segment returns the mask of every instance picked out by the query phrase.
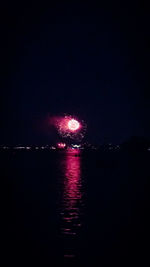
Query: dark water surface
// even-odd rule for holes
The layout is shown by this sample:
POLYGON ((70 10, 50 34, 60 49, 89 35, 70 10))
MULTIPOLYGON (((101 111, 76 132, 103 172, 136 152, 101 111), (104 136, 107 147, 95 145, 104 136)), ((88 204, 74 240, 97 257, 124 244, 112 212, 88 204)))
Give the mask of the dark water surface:
POLYGON ((98 152, 58 151, 0 151, 1 167, 1 189, 2 203, 1 215, 2 221, 2 248, 1 266, 138 266, 149 266, 149 240, 148 235, 149 225, 148 221, 149 213, 149 190, 148 186, 149 172, 149 152, 142 153, 112 152, 103 153, 98 152))

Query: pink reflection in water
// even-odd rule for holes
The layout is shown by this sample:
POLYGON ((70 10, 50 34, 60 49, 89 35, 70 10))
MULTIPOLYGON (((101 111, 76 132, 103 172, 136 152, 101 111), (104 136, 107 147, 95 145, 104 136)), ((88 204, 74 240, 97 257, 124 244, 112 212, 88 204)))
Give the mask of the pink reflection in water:
POLYGON ((64 172, 65 178, 64 176, 63 195, 63 205, 62 210, 63 208, 62 217, 63 222, 62 229, 62 233, 65 235, 69 235, 73 236, 77 234, 78 230, 81 226, 80 212, 80 208, 82 204, 81 180, 81 165, 80 150, 68 150, 67 152, 66 150, 66 155, 64 165, 64 172))

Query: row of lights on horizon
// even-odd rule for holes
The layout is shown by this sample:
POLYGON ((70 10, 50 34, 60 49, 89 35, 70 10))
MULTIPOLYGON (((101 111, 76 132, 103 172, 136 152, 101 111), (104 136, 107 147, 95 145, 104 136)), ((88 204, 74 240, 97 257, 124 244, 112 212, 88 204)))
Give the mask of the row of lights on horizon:
POLYGON ((60 142, 55 145, 57 146, 48 146, 50 145, 42 146, 23 146, 21 145, 12 147, 8 146, 0 146, 0 149, 9 150, 9 149, 22 150, 29 150, 33 149, 38 150, 51 149, 49 150, 64 149, 70 148, 75 149, 80 149, 82 148, 81 145, 76 144, 72 144, 69 146, 66 145, 68 144, 60 142))

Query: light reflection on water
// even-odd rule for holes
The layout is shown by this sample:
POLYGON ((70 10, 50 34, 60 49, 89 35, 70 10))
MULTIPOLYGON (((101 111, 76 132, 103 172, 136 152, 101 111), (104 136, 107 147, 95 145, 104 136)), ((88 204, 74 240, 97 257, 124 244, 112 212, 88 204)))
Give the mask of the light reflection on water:
MULTIPOLYGON (((81 210, 83 205, 82 192, 81 168, 81 165, 80 150, 71 151, 70 149, 70 151, 66 151, 66 153, 63 162, 63 188, 62 200, 61 219, 62 222, 61 227, 61 233, 65 240, 71 239, 72 240, 78 237, 79 235, 79 231, 82 225, 81 216, 82 211, 81 210)), ((67 257, 76 256, 70 252, 69 254, 67 253, 63 256, 67 257)), ((70 250, 69 246, 73 246, 72 245, 68 243, 68 247, 70 250)))

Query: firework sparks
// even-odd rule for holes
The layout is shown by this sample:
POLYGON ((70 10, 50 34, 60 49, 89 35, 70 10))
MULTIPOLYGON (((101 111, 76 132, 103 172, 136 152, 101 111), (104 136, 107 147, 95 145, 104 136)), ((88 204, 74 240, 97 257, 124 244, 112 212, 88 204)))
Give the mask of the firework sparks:
POLYGON ((61 136, 65 138, 70 137, 68 138, 74 139, 78 141, 82 140, 83 136, 84 137, 86 129, 86 123, 85 125, 84 121, 80 121, 76 118, 70 115, 64 115, 66 116, 56 117, 50 118, 50 124, 52 124, 57 128, 58 132, 61 136))
POLYGON ((73 132, 78 130, 80 128, 80 124, 77 120, 73 119, 70 119, 68 123, 68 127, 72 132, 73 130, 73 132))

